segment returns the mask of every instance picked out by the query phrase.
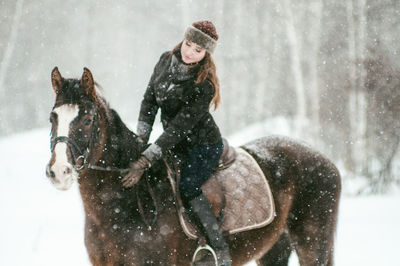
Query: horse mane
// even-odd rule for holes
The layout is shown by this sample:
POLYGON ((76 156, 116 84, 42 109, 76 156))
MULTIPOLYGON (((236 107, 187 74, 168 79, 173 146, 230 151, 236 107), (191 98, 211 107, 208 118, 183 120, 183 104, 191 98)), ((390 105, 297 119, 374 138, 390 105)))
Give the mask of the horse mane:
MULTIPOLYGON (((109 104, 106 100, 102 95, 103 94, 98 94, 98 90, 95 91, 97 96, 94 102, 95 102, 100 113, 99 115, 102 115, 106 122, 106 126, 105 130, 108 131, 108 137, 112 147, 116 149, 119 163, 119 167, 124 168, 128 167, 130 162, 138 159, 140 155, 140 145, 136 134, 128 128, 119 115, 115 109, 111 108, 109 104)), ((104 90, 96 81, 95 83, 96 87, 100 87, 103 91, 104 90)))

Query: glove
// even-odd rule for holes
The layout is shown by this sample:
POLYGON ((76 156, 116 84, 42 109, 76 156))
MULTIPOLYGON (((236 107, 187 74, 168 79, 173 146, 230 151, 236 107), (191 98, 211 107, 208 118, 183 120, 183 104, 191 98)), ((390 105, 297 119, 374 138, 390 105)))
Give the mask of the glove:
POLYGON ((131 164, 129 169, 125 169, 120 173, 125 177, 121 180, 122 182, 124 187, 131 187, 137 183, 140 179, 144 172, 146 170, 151 167, 151 165, 149 161, 145 156, 141 156, 138 160, 132 163, 131 164))
POLYGON ((152 126, 151 125, 147 123, 142 121, 138 121, 137 128, 137 134, 139 141, 145 144, 147 144, 148 140, 149 140, 150 134, 152 130, 152 126))

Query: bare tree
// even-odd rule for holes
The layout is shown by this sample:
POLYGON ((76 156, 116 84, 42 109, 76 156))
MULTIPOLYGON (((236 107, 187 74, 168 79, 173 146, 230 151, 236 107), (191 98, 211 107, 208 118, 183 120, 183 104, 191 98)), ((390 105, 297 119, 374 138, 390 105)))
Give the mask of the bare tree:
POLYGON ((301 63, 300 53, 302 49, 300 40, 295 28, 293 14, 291 5, 289 0, 285 0, 282 2, 283 6, 283 10, 285 11, 287 36, 288 38, 291 56, 292 61, 291 66, 294 76, 294 85, 296 93, 297 105, 295 133, 297 136, 301 136, 306 118, 306 101, 304 85, 301 63))
POLYGON ((243 13, 243 8, 240 1, 235 1, 232 7, 232 18, 235 20, 231 23, 232 31, 229 40, 231 44, 231 50, 226 51, 228 57, 227 61, 229 65, 228 67, 229 71, 228 86, 224 90, 229 92, 224 96, 230 103, 228 110, 229 116, 229 129, 242 129, 246 124, 245 118, 246 114, 246 84, 245 82, 247 78, 246 71, 246 63, 245 58, 243 58, 244 49, 242 49, 242 28, 244 16, 243 13), (242 83, 235 82, 235 78, 239 77, 240 75, 242 83))
POLYGON ((319 119, 320 99, 320 94, 319 85, 320 87, 318 68, 319 55, 321 35, 321 23, 322 16, 323 4, 322 0, 316 0, 311 3, 312 18, 310 28, 310 53, 308 57, 309 64, 310 78, 307 80, 310 80, 309 85, 310 92, 311 110, 311 118, 313 126, 312 128, 313 132, 312 133, 316 143, 314 144, 318 144, 319 140, 319 129, 320 123, 319 119))
POLYGON ((366 28, 367 24, 365 8, 365 0, 351 0, 347 2, 348 36, 348 49, 350 65, 349 74, 350 89, 349 92, 349 100, 350 134, 349 147, 351 147, 351 160, 355 163, 348 163, 348 167, 352 168, 356 164, 358 169, 350 169, 365 173, 368 172, 367 168, 367 160, 366 156, 367 152, 366 141, 366 129, 367 123, 366 119, 367 105, 364 85, 365 75, 365 70, 362 63, 365 57, 366 47, 365 48, 366 28), (354 1, 356 1, 356 8, 354 8, 354 1))
POLYGON ((369 186, 371 191, 375 193, 381 193, 386 191, 391 184, 399 179, 392 171, 393 160, 399 148, 400 142, 400 82, 399 73, 393 70, 390 64, 390 60, 384 54, 379 46, 372 48, 370 58, 366 60, 364 64, 367 72, 366 88, 368 92, 368 104, 369 108, 368 117, 368 151, 372 158, 368 161, 376 166, 369 170, 370 174, 369 186))
POLYGON ((267 83, 272 81, 271 72, 271 65, 268 61, 271 52, 263 52, 266 51, 270 51, 270 44, 269 40, 272 39, 271 32, 269 28, 271 19, 271 15, 266 12, 267 8, 265 1, 262 1, 253 7, 255 29, 253 32, 253 42, 256 47, 253 58, 255 59, 254 66, 254 70, 255 88, 256 94, 251 97, 252 100, 255 107, 255 121, 263 121, 267 116, 270 106, 266 103, 270 102, 265 100, 272 96, 267 90, 267 83))
POLYGON ((358 64, 359 70, 358 88, 357 103, 358 124, 357 131, 357 137, 361 153, 356 155, 360 157, 360 165, 363 173, 368 173, 369 171, 368 167, 367 132, 367 114, 368 110, 365 87, 366 71, 363 63, 366 57, 367 50, 366 47, 367 40, 366 39, 367 23, 366 4, 366 0, 358 0, 359 20, 359 25, 358 29, 359 35, 358 48, 357 46, 358 53, 358 57, 361 63, 358 64))
POLYGON ((18 37, 18 30, 21 18, 24 0, 17 0, 15 10, 11 27, 11 31, 10 35, 3 58, 0 64, 0 96, 3 97, 5 92, 4 84, 9 66, 18 37))
POLYGON ((354 8, 353 5, 353 0, 346 1, 346 6, 348 37, 348 60, 350 61, 348 74, 349 90, 348 104, 349 114, 349 128, 350 126, 346 150, 346 167, 351 171, 355 171, 356 164, 355 159, 353 155, 353 144, 355 140, 355 134, 354 134, 357 122, 354 116, 356 107, 356 71, 357 73, 356 64, 356 50, 355 27, 355 23, 353 13, 354 8))

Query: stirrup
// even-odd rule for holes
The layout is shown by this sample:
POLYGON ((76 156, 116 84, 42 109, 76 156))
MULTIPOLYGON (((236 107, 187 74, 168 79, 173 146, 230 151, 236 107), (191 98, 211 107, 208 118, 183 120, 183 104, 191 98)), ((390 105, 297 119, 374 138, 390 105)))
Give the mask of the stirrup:
POLYGON ((192 265, 194 265, 195 261, 196 258, 199 252, 203 251, 207 251, 211 253, 214 259, 215 265, 216 266, 218 266, 218 263, 217 256, 213 248, 207 244, 203 245, 202 247, 202 245, 198 246, 198 247, 194 253, 194 254, 192 258, 192 265))

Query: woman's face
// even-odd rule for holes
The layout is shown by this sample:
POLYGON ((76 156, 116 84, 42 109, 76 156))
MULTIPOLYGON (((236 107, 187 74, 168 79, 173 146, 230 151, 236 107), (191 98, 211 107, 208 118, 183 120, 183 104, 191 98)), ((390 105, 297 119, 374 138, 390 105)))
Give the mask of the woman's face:
POLYGON ((181 50, 182 61, 188 64, 200 62, 205 56, 206 52, 206 50, 197 45, 197 44, 186 39, 184 39, 182 43, 181 50))

